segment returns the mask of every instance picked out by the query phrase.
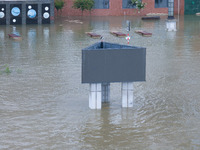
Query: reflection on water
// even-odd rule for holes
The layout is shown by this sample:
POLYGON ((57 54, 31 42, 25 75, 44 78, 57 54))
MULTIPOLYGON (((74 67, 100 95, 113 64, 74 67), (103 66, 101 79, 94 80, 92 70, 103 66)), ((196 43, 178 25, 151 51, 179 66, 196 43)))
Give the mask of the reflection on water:
POLYGON ((200 149, 200 132, 199 128, 200 124, 200 81, 199 77, 200 49, 199 45, 200 31, 200 17, 192 16, 180 16, 177 26, 178 32, 166 32, 165 27, 165 16, 158 21, 143 21, 139 18, 135 17, 96 17, 76 18, 81 20, 83 24, 72 23, 65 21, 70 18, 55 21, 57 22, 53 25, 46 25, 42 26, 38 25, 16 26, 16 30, 22 37, 22 41, 15 41, 8 38, 7 34, 13 32, 13 26, 0 26, 0 128, 0 149, 196 149, 200 149), (84 32, 95 32, 105 37, 105 41, 126 44, 126 39, 112 36, 109 31, 117 30, 122 32, 126 32, 126 21, 128 18, 131 22, 132 29, 130 33, 131 37, 130 44, 147 48, 147 67, 146 82, 134 83, 134 107, 127 109, 121 108, 121 104, 120 83, 111 84, 111 100, 110 104, 104 104, 102 110, 90 110, 88 107, 88 84, 81 84, 81 49, 99 41, 98 39, 91 39, 84 32), (134 33, 135 29, 142 29, 153 33, 153 37, 143 37, 134 33), (4 73, 4 67, 7 64, 12 73, 9 74, 4 73))

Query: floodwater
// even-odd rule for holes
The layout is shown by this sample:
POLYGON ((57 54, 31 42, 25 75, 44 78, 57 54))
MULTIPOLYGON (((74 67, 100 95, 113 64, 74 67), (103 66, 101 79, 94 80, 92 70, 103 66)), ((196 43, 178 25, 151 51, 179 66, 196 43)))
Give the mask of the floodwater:
POLYGON ((200 144, 200 46, 199 42, 200 36, 200 17, 194 16, 183 16, 177 17, 177 32, 166 32, 165 27, 166 16, 157 21, 143 21, 139 18, 135 17, 97 17, 67 18, 57 19, 55 25, 35 25, 11 26, 0 26, 0 149, 17 150, 53 149, 58 150, 70 149, 75 150, 81 149, 85 150, 94 149, 102 150, 107 149, 168 150, 200 150, 200 144), (121 83, 111 83, 111 100, 109 104, 103 104, 102 110, 91 110, 88 106, 89 88, 88 84, 81 84, 81 49, 99 41, 99 39, 93 39, 87 36, 84 32, 95 32, 102 35, 105 41, 123 44, 127 44, 126 38, 118 38, 113 36, 109 32, 114 30, 126 33, 126 20, 131 20, 130 45, 147 47, 146 76, 146 82, 140 82, 134 83, 134 108, 121 108, 121 83), (143 37, 133 32, 137 29, 141 29, 153 33, 153 37, 143 37), (21 34, 22 41, 15 41, 8 38, 7 34, 14 32, 21 34), (67 20, 79 19, 83 23, 71 22, 67 20))

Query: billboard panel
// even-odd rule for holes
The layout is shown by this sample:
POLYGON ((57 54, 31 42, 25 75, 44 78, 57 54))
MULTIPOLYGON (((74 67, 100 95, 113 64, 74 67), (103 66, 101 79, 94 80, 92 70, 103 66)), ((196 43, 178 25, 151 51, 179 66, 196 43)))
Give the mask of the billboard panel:
POLYGON ((6 23, 6 4, 0 4, 0 25, 5 25, 6 23))
POLYGON ((11 4, 10 7, 10 23, 11 25, 22 24, 22 5, 20 4, 11 4))
POLYGON ((26 24, 37 24, 38 22, 38 5, 36 4, 26 4, 26 24))

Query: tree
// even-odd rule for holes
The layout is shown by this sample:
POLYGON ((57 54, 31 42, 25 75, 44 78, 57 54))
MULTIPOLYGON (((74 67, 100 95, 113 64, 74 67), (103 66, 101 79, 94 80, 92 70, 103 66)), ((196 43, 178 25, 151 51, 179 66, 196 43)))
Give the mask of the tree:
POLYGON ((94 0, 75 0, 72 7, 76 9, 80 9, 82 11, 82 15, 84 10, 88 10, 91 11, 93 6, 94 6, 94 0))
POLYGON ((55 7, 57 11, 58 14, 59 10, 62 14, 62 8, 64 7, 65 3, 63 0, 55 0, 54 4, 55 2, 55 7))

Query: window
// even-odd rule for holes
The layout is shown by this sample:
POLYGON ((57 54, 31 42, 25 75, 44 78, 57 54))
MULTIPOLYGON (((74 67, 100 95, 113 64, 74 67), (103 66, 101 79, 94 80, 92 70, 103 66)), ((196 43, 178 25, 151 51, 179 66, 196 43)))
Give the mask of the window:
POLYGON ((161 8, 168 7, 168 0, 155 0, 155 8, 161 8))
MULTIPOLYGON (((123 0, 122 3, 122 7, 123 9, 127 9, 136 8, 136 7, 135 3, 134 6, 131 1, 132 0, 123 0)), ((143 0, 138 0, 141 1, 143 0)))
POLYGON ((122 8, 124 9, 131 8, 135 8, 136 6, 132 4, 131 0, 123 0, 122 3, 122 8))
POLYGON ((109 9, 109 0, 94 0, 95 4, 94 2, 94 9, 109 9))

